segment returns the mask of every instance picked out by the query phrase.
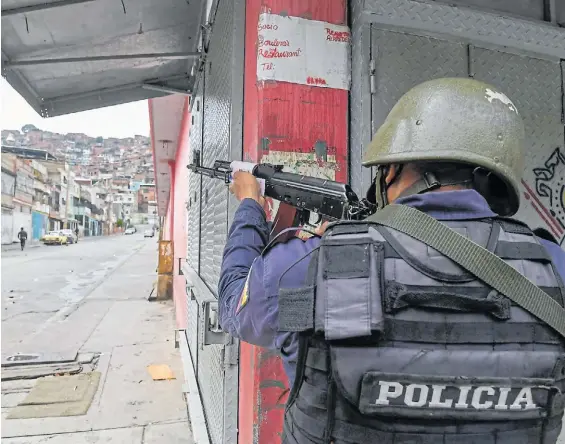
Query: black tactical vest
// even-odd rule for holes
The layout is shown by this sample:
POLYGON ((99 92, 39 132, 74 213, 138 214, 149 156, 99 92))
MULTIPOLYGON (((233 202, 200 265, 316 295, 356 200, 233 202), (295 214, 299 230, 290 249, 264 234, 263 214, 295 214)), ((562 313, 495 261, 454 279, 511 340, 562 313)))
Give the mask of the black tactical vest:
MULTIPOLYGON (((324 443, 345 444, 554 444, 560 432, 565 400, 565 343, 558 334, 496 291, 486 286, 449 259, 421 242, 394 230, 363 222, 340 222, 327 230, 318 249, 311 254, 307 287, 281 289, 279 295, 279 330, 301 332, 296 379, 286 407, 283 442, 289 444, 324 443)), ((525 225, 509 219, 444 222, 450 227, 491 251, 518 270, 563 306, 565 290, 547 252, 525 225)))

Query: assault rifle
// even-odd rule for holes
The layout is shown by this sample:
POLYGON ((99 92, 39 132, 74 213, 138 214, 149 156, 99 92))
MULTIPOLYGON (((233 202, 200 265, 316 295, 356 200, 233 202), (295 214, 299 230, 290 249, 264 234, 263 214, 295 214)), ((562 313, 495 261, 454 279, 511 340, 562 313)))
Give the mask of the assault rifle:
POLYGON ((238 171, 247 171, 254 175, 260 182, 262 186, 263 195, 279 201, 296 209, 296 218, 294 222, 301 225, 309 223, 311 213, 316 213, 319 218, 316 224, 323 218, 330 221, 343 219, 354 220, 360 220, 375 212, 376 206, 365 199, 360 200, 349 185, 325 179, 317 178, 283 171, 283 165, 259 164, 237 161, 232 162, 220 160, 216 160, 212 168, 200 166, 200 151, 193 151, 193 164, 186 165, 188 169, 195 173, 212 178, 223 180, 226 185, 232 182, 232 174, 238 171))

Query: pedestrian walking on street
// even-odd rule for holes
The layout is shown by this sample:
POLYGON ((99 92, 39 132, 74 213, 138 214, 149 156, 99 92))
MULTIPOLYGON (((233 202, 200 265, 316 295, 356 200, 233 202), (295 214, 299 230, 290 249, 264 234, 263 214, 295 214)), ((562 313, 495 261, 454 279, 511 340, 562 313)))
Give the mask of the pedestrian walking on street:
POLYGON ((366 196, 379 209, 364 221, 339 221, 325 227, 324 234, 305 240, 297 238, 266 248, 270 235, 259 184, 252 174, 236 171, 230 190, 241 203, 233 218, 223 256, 218 291, 220 324, 225 331, 247 342, 279 351, 292 388, 285 408, 283 444, 338 443, 439 443, 556 444, 562 426, 565 386, 565 252, 554 243, 537 237, 525 223, 510 217, 519 209, 524 161, 525 129, 519 111, 508 97, 495 87, 473 79, 435 79, 417 86, 399 99, 369 145, 362 163, 377 172, 366 196))
POLYGON ((23 227, 22 226, 20 232, 18 232, 18 239, 20 240, 21 250, 22 251, 24 250, 26 241, 28 236, 26 231, 25 231, 23 227))
POLYGON ((77 226, 75 230, 76 237, 76 241, 78 244, 79 230, 77 226))

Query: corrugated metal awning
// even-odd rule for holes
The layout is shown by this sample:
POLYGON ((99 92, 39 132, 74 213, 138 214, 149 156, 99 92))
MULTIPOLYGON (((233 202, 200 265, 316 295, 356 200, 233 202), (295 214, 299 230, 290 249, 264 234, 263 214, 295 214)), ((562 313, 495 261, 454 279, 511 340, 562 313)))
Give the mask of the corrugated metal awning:
POLYGON ((2 0, 2 74, 16 91, 42 116, 49 117, 178 93, 189 94, 194 80, 190 75, 193 64, 199 57, 197 50, 202 17, 207 0, 2 0))

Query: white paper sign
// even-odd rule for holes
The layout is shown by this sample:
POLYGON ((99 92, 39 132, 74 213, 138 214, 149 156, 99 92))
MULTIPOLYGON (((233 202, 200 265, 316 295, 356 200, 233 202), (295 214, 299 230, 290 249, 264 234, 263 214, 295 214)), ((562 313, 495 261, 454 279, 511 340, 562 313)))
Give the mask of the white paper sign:
POLYGON ((349 90, 350 82, 350 69, 349 56, 350 32, 348 27, 295 17, 264 13, 259 16, 258 34, 257 77, 259 81, 273 80, 322 87, 349 90))

